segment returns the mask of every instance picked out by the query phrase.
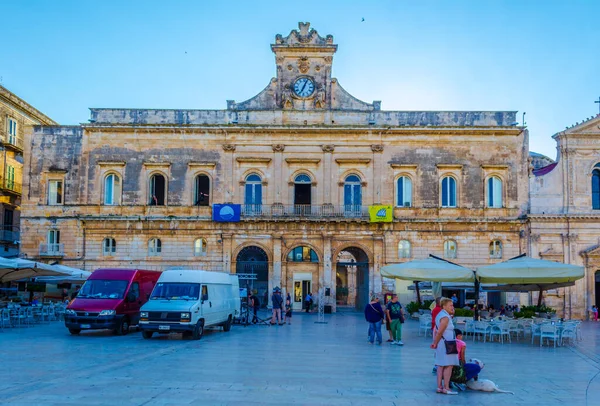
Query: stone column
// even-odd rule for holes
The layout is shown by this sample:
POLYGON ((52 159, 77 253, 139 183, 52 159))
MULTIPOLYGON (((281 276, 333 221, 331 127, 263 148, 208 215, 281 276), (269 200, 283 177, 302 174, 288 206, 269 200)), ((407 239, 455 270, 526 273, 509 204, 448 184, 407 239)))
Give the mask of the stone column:
POLYGON ((333 182, 332 163, 332 154, 334 150, 335 146, 330 144, 328 145, 322 145, 323 155, 323 175, 322 204, 337 204, 337 183, 333 182))
POLYGON ((282 203, 287 204, 287 201, 283 200, 282 192, 282 188, 287 188, 287 183, 282 179, 283 165, 283 152, 285 149, 285 145, 281 144, 276 144, 271 146, 274 153, 274 160, 273 164, 275 189, 274 190, 274 195, 272 199, 272 203, 282 203))
POLYGON ((273 236, 273 258, 272 262, 273 266, 272 273, 272 278, 268 278, 272 280, 272 287, 270 288, 270 292, 276 286, 282 287, 282 266, 281 259, 282 241, 281 236, 273 236))
POLYGON ((379 236, 374 236, 373 239, 374 242, 373 247, 373 255, 372 264, 370 264, 370 268, 369 272, 371 273, 372 277, 371 279, 373 284, 369 293, 382 294, 382 278, 380 273, 380 269, 383 255, 383 247, 384 239, 383 235, 379 236))
POLYGON ((236 271, 232 269, 231 263, 232 257, 231 259, 232 251, 232 234, 227 233, 223 233, 221 241, 222 243, 222 251, 223 271, 226 273, 231 273, 236 271))
POLYGON ((234 178, 234 158, 236 146, 233 144, 223 144, 222 147, 224 151, 223 168, 224 178, 223 186, 222 188, 224 191, 222 198, 224 202, 233 202, 235 198, 235 188, 238 184, 234 178))
POLYGON ((382 185, 383 181, 382 174, 382 154, 384 147, 380 144, 372 144, 371 148, 373 152, 373 180, 372 185, 373 195, 371 201, 372 204, 382 204, 382 185))

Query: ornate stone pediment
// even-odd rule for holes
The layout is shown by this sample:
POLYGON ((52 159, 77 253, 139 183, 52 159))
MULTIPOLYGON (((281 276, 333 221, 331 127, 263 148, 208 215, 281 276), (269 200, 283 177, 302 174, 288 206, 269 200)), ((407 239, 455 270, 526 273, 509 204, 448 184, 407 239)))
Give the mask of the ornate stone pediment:
POLYGON ((581 251, 580 254, 581 255, 585 257, 600 257, 600 244, 598 244, 581 251))
POLYGON ((325 38, 320 36, 315 29, 310 29, 310 23, 299 22, 299 30, 292 30, 288 36, 284 37, 279 33, 276 37, 276 45, 326 45, 324 46, 330 45, 335 46, 333 43, 333 36, 328 34, 325 38))

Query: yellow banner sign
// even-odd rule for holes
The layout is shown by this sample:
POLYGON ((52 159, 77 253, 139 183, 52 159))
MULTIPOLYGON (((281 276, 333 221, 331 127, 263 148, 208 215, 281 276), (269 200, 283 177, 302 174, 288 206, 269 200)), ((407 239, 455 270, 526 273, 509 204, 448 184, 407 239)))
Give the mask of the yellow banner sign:
POLYGON ((374 223, 375 222, 393 222, 393 207, 390 205, 372 205, 374 206, 369 206, 369 210, 370 222, 374 223))

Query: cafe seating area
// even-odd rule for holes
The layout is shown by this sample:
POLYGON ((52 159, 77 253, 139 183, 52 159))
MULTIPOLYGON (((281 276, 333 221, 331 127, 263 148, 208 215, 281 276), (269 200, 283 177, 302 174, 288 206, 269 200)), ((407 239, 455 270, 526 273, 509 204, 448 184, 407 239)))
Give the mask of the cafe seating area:
POLYGON ((41 304, 20 304, 6 303, 4 308, 0 308, 0 331, 11 328, 24 328, 33 327, 41 324, 64 320, 64 315, 66 307, 65 303, 54 303, 50 302, 41 304))

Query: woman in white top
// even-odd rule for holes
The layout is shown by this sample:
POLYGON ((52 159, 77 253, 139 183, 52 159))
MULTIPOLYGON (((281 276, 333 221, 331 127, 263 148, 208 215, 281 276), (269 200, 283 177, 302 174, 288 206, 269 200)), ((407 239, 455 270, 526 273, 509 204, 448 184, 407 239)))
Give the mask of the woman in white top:
POLYGON ((451 316, 454 314, 454 306, 452 300, 447 298, 443 298, 439 301, 442 308, 435 320, 436 331, 431 348, 436 350, 436 359, 435 363, 437 367, 437 393, 441 393, 451 395, 457 395, 457 392, 450 390, 450 380, 452 373, 453 366, 459 366, 458 354, 447 354, 444 340, 449 341, 455 340, 454 327, 451 316))

